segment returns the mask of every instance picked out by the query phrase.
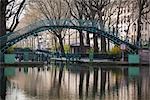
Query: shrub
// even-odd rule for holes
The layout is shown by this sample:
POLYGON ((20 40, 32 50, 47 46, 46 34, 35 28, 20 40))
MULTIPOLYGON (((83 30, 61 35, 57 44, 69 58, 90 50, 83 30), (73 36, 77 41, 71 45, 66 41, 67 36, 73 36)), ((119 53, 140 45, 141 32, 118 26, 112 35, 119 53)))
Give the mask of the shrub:
POLYGON ((12 52, 13 54, 15 47, 16 49, 16 46, 12 46, 7 49, 7 53, 11 54, 12 52))
POLYGON ((121 50, 119 46, 115 45, 110 51, 110 54, 112 54, 116 55, 121 54, 121 50))
POLYGON ((68 45, 64 45, 64 49, 65 53, 69 53, 70 51, 70 46, 68 45))

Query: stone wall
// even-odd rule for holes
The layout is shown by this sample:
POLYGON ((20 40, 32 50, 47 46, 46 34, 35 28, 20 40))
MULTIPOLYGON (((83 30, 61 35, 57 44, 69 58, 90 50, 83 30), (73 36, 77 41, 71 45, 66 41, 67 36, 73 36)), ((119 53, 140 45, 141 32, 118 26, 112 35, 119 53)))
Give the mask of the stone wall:
POLYGON ((150 63, 150 50, 146 49, 148 50, 142 49, 144 50, 139 50, 140 62, 145 63, 150 63))

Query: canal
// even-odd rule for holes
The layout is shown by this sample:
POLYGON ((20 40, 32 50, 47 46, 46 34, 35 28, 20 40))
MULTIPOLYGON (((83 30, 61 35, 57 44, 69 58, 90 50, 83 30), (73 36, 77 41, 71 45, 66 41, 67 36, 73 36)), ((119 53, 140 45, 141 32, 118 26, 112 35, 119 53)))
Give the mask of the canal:
POLYGON ((82 65, 69 65, 61 63, 54 63, 56 64, 52 64, 39 67, 10 67, 0 68, 0 100, 150 100, 150 68, 148 67, 128 67, 130 66, 125 67, 115 66, 117 67, 102 66, 98 66, 88 65, 90 66, 82 65))

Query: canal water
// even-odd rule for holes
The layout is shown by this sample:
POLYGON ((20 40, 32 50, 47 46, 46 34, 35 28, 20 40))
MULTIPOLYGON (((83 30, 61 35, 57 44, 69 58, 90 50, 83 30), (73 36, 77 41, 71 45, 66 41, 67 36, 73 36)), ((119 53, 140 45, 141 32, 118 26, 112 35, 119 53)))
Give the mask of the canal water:
POLYGON ((122 67, 118 66, 114 67, 104 66, 95 66, 91 65, 87 66, 83 65, 68 65, 60 63, 47 65, 46 66, 36 67, 16 67, 18 68, 10 67, 0 68, 0 100, 150 100, 150 68, 148 67, 122 67))

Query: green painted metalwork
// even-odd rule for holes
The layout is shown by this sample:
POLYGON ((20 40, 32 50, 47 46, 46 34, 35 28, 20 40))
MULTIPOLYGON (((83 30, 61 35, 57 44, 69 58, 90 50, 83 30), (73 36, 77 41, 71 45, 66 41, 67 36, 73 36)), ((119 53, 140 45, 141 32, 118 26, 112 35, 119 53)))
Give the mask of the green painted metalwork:
POLYGON ((128 70, 128 75, 131 76, 138 76, 140 72, 140 69, 137 67, 129 67, 128 70))
POLYGON ((5 68, 4 71, 4 75, 7 76, 15 76, 16 72, 15 68, 13 67, 9 67, 11 68, 5 68))
POLYGON ((1 48, 0 49, 3 52, 5 52, 7 49, 9 47, 23 39, 28 37, 29 36, 37 34, 40 32, 48 30, 54 30, 60 28, 60 29, 65 28, 80 30, 86 31, 90 33, 94 33, 99 35, 97 36, 103 36, 110 39, 111 40, 116 44, 120 45, 121 44, 125 44, 127 45, 129 50, 134 51, 138 49, 139 48, 131 43, 131 39, 128 38, 127 40, 122 40, 121 37, 117 37, 119 36, 115 34, 117 33, 113 33, 113 31, 107 30, 110 28, 103 27, 103 26, 100 22, 93 20, 85 20, 67 19, 62 19, 58 20, 54 19, 50 19, 48 20, 44 20, 38 21, 27 26, 14 32, 7 33, 6 35, 0 37, 0 41, 1 40, 7 39, 6 45, 5 45, 1 48))
POLYGON ((139 63, 140 61, 140 59, 139 55, 133 54, 129 54, 128 57, 128 62, 131 63, 139 63))
MULTIPOLYGON (((5 54, 4 57, 4 62, 8 64, 12 64, 12 63, 16 62, 16 57, 15 59, 16 55, 14 54, 5 54)), ((11 67, 9 68, 5 68, 4 73, 5 76, 14 76, 15 74, 15 68, 11 67)))
POLYGON ((10 64, 16 62, 16 57, 15 59, 16 55, 14 54, 5 54, 4 57, 4 62, 10 64))
POLYGON ((24 61, 29 61, 29 52, 24 52, 23 59, 24 57, 24 61))

